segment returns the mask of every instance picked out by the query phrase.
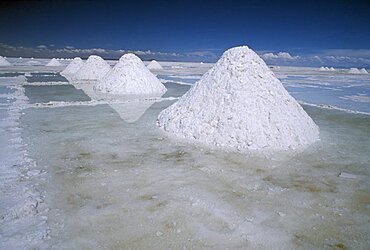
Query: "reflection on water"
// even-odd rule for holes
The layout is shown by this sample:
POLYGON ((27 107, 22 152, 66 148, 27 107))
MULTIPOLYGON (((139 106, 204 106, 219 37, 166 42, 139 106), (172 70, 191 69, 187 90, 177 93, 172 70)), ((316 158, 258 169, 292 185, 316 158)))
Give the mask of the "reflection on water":
POLYGON ((156 99, 160 99, 162 95, 153 96, 149 96, 131 95, 125 96, 105 94, 100 93, 94 90, 94 84, 96 83, 93 82, 89 83, 73 83, 76 88, 83 90, 85 94, 89 96, 93 100, 106 101, 110 107, 114 109, 125 122, 130 123, 136 122, 146 111, 148 109, 155 103, 156 99))

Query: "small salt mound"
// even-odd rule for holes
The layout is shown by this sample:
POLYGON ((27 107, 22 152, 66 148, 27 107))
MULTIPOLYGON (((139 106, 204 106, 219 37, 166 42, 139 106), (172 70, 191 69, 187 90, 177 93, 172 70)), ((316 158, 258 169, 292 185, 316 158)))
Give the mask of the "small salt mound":
POLYGON ((0 56, 0 66, 10 66, 11 64, 2 56, 0 56))
POLYGON ((60 62, 56 59, 54 58, 50 60, 45 66, 51 66, 49 67, 57 66, 61 66, 60 62))
POLYGON ((364 68, 363 68, 359 70, 362 74, 368 74, 368 71, 364 68))
POLYGON ((328 68, 330 67, 323 67, 323 66, 319 68, 319 71, 334 71, 336 70, 332 67, 328 68))
POLYGON ((143 62, 135 55, 130 53, 122 56, 117 64, 96 84, 95 89, 104 93, 116 94, 125 95, 129 94, 130 95, 134 94, 137 95, 158 95, 163 94, 166 90, 165 86, 159 81, 157 77, 150 72, 145 66, 143 62))
POLYGON ((72 78, 77 71, 81 68, 83 64, 83 60, 81 58, 77 57, 73 59, 69 64, 60 74, 65 77, 68 78, 72 78))
POLYGON ((361 74, 361 71, 359 69, 355 68, 350 68, 348 71, 349 74, 361 74))
POLYGON ((161 65, 155 60, 152 60, 147 66, 148 69, 151 70, 161 70, 163 69, 161 65))
POLYGON ((184 95, 175 103, 160 113, 158 119, 158 125, 166 131, 180 137, 197 141, 210 146, 227 147, 242 149, 260 150, 264 149, 283 150, 295 148, 310 144, 319 139, 319 128, 296 101, 287 91, 261 58, 253 51, 246 46, 228 49, 215 65, 184 95))
POLYGON ((78 71, 74 74, 73 79, 73 80, 80 81, 95 81, 101 79, 111 68, 107 62, 103 59, 100 57, 95 55, 91 55, 78 71))

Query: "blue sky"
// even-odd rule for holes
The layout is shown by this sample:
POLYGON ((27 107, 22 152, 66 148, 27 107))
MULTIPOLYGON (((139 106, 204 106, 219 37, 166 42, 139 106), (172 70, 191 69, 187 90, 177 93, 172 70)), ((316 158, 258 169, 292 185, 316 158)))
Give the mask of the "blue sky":
POLYGON ((123 51, 140 51, 143 56, 163 59, 214 60, 227 48, 245 44, 262 54, 268 54, 264 59, 277 62, 284 61, 289 63, 313 59, 316 55, 321 58, 333 56, 349 61, 344 57, 363 58, 353 63, 365 65, 370 64, 370 5, 369 1, 277 1, 236 1, 207 0, 189 1, 112 1, 2 1, 0 5, 0 53, 7 55, 25 53, 48 56, 66 53, 66 56, 97 49, 105 50, 106 57, 115 57, 123 51), (288 52, 291 58, 285 56, 278 52, 288 52), (274 53, 274 57, 267 53, 274 53))

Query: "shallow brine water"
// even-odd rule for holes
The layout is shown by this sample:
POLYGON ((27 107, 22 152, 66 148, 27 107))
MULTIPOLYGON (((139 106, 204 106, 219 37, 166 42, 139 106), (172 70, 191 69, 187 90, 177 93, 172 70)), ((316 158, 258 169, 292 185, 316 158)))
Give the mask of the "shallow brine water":
POLYGON ((94 103, 89 100, 89 91, 82 87, 86 94, 72 86, 25 86, 25 93, 32 105, 22 110, 20 120, 21 136, 31 158, 35 160, 42 177, 37 180, 39 189, 44 191, 48 232, 41 247, 59 249, 203 249, 287 248, 291 249, 342 248, 367 249, 370 245, 370 180, 370 117, 366 115, 345 113, 340 111, 303 106, 320 128, 322 140, 302 152, 261 155, 208 149, 173 138, 156 127, 156 119, 159 112, 176 101, 166 98, 181 96, 190 86, 167 82, 168 92, 160 99, 134 103, 94 103), (64 105, 54 105, 56 101, 64 105))

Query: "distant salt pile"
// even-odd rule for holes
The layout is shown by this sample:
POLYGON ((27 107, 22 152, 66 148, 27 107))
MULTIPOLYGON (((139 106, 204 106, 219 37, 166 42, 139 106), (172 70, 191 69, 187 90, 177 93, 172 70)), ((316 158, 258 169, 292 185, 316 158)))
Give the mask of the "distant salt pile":
POLYGON ((349 74, 368 74, 367 70, 364 68, 360 69, 354 68, 350 68, 348 71, 349 74))
POLYGON ((50 60, 45 66, 51 66, 49 67, 57 66, 61 66, 60 62, 56 59, 54 58, 50 60))
POLYGON ((330 67, 320 67, 319 71, 334 71, 336 70, 332 67, 328 68, 330 67))
POLYGON ((143 62, 135 55, 130 53, 122 56, 117 64, 96 84, 95 89, 104 93, 118 94, 125 95, 129 94, 142 95, 156 95, 163 94, 166 90, 165 86, 159 81, 157 77, 150 72, 145 66, 143 62))
POLYGON ((161 65, 155 60, 152 60, 147 66, 148 69, 151 70, 161 70, 163 69, 161 65))
POLYGON ((30 60, 26 62, 23 64, 31 66, 40 65, 44 65, 40 62, 35 60, 30 60))
POLYGON ((76 72, 81 68, 83 64, 83 60, 79 57, 77 57, 73 59, 69 64, 60 74, 68 79, 72 79, 76 72))
POLYGON ((166 131, 180 137, 197 141, 210 146, 229 147, 241 149, 260 150, 264 149, 281 150, 296 148, 312 143, 319 139, 319 128, 296 101, 284 88, 281 83, 258 55, 246 46, 228 49, 215 65, 183 96, 175 103, 160 113, 158 119, 158 125, 166 131))
POLYGON ((0 56, 0 66, 10 66, 11 64, 2 56, 0 56))
POLYGON ((99 56, 91 55, 78 71, 74 74, 73 79, 73 80, 78 81, 95 81, 101 79, 111 68, 107 62, 99 56))
POLYGON ((354 68, 350 68, 348 71, 349 74, 360 74, 362 73, 358 70, 360 69, 354 68))

